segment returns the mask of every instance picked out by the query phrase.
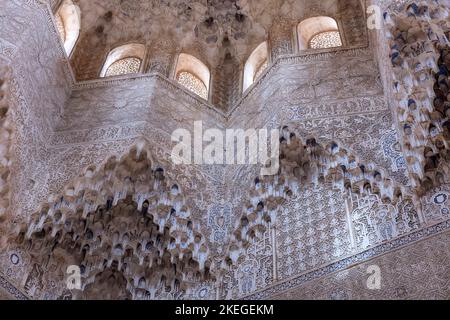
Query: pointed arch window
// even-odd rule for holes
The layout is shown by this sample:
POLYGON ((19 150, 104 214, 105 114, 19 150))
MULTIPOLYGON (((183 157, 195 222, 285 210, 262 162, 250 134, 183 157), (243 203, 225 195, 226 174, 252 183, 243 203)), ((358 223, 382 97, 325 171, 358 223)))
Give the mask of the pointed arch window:
POLYGON ((69 57, 72 52, 78 39, 80 33, 81 21, 81 13, 80 9, 78 5, 74 4, 72 0, 64 0, 55 15, 55 20, 57 29, 64 46, 66 53, 69 57))
POLYGON ((144 57, 145 51, 145 45, 133 43, 120 46, 112 50, 108 55, 101 71, 100 77, 106 77, 122 75, 129 74, 136 74, 140 72, 142 63, 144 57))
POLYGON ((196 94, 202 98, 208 101, 209 95, 210 72, 208 67, 197 58, 189 54, 181 53, 178 59, 175 76, 176 81, 190 91, 196 94))
POLYGON ((297 28, 298 38, 299 50, 314 49, 320 49, 340 47, 343 45, 341 35, 336 20, 330 17, 321 16, 317 17, 309 18, 299 23, 297 28))
POLYGON ((245 92, 262 74, 268 66, 268 47, 267 42, 263 42, 254 50, 247 60, 244 69, 243 91, 245 92))

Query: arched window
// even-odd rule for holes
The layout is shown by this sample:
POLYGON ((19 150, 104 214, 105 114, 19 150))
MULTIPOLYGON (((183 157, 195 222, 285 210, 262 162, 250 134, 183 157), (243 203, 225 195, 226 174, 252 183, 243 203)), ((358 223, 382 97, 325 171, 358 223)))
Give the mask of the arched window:
POLYGON ((300 50, 311 49, 318 49, 340 47, 342 46, 342 41, 337 22, 333 18, 321 16, 322 17, 315 17, 307 19, 298 24, 297 28, 299 48, 300 50))
POLYGON ((244 68, 244 72, 243 91, 245 92, 264 71, 268 65, 268 49, 267 42, 263 42, 255 49, 247 60, 244 68))
POLYGON ((55 15, 55 19, 57 28, 64 45, 65 50, 68 56, 70 55, 78 39, 80 33, 81 19, 81 15, 80 8, 71 1, 73 0, 64 0, 55 15))
POLYGON ((144 56, 145 52, 145 46, 142 44, 128 44, 121 46, 114 49, 109 53, 104 64, 99 77, 105 77, 121 75, 128 74, 132 74, 139 73, 144 56))
POLYGON ((208 101, 209 92, 210 76, 210 72, 207 66, 198 59, 191 55, 185 54, 183 53, 179 55, 175 76, 178 83, 179 83, 202 98, 208 101))

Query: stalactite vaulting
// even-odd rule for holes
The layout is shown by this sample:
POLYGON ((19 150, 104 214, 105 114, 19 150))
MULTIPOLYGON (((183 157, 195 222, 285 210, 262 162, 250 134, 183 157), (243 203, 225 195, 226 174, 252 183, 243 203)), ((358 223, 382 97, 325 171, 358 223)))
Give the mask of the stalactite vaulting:
POLYGON ((237 220, 228 250, 229 254, 225 259, 224 267, 237 263, 239 258, 244 258, 246 250, 250 244, 262 236, 271 226, 275 226, 277 222, 277 215, 281 207, 293 195, 301 193, 311 184, 315 185, 329 183, 335 189, 343 193, 353 193, 359 196, 370 195, 375 195, 383 202, 395 204, 404 200, 417 201, 410 191, 386 176, 384 172, 371 163, 363 163, 350 151, 333 141, 322 145, 315 137, 303 138, 285 126, 282 131, 280 154, 280 169, 279 174, 272 176, 263 176, 255 178, 254 183, 249 192, 249 196, 241 214, 237 220))
POLYGON ((444 2, 429 2, 422 1, 408 4, 405 10, 396 16, 385 15, 386 22, 389 28, 390 56, 394 73, 394 93, 399 105, 396 111, 402 132, 404 151, 413 183, 418 189, 422 187, 426 190, 437 184, 436 177, 436 169, 441 159, 447 160, 449 156, 449 114, 448 110, 449 56, 448 50, 449 40, 446 35, 450 27, 448 21, 449 9, 444 2))
POLYGON ((17 0, 0 2, 0 299, 214 300, 255 299, 445 299, 449 298, 450 236, 450 0, 163 0, 17 0), (382 287, 374 291, 367 286, 368 267, 380 267, 382 287), (274 168, 274 174, 264 175, 264 166, 274 168))
POLYGON ((165 176, 163 169, 155 166, 149 152, 142 146, 135 146, 121 159, 109 158, 100 168, 90 167, 70 185, 66 187, 62 195, 55 197, 53 201, 42 206, 18 236, 17 242, 29 250, 41 265, 45 265, 56 255, 69 255, 81 266, 83 279, 83 290, 96 281, 96 277, 112 267, 124 275, 133 298, 155 298, 156 293, 166 292, 175 293, 181 290, 189 290, 189 284, 211 277, 208 247, 199 227, 199 222, 191 218, 189 208, 185 205, 180 187, 165 176))

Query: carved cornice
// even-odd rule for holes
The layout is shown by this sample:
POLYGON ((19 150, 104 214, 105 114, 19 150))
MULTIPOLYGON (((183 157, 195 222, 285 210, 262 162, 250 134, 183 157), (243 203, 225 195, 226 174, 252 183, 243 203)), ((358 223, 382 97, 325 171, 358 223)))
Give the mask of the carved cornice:
POLYGON ((316 104, 316 103, 292 106, 289 106, 286 111, 288 115, 286 117, 292 121, 297 121, 319 119, 330 118, 360 114, 377 113, 390 110, 383 96, 375 96, 373 97, 365 97, 353 99, 347 99, 325 103, 316 104))
POLYGON ((154 136, 156 130, 159 134, 166 135, 170 140, 170 136, 165 132, 152 128, 150 129, 147 121, 139 121, 137 122, 101 127, 90 129, 68 131, 56 132, 51 141, 51 148, 64 146, 67 145, 78 145, 87 143, 115 141, 133 138, 137 138, 143 136, 149 136, 151 130, 154 136))

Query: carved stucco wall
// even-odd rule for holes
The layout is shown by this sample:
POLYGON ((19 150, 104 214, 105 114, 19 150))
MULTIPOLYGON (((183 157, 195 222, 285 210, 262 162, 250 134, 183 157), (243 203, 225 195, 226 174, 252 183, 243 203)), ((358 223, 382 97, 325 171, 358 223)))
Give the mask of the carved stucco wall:
MULTIPOLYGON (((47 183, 49 170, 46 162, 47 156, 46 146, 54 130, 54 124, 58 121, 71 90, 72 78, 57 32, 53 27, 52 16, 44 3, 31 1, 2 1, 2 14, 0 20, 0 55, 4 63, 11 66, 12 74, 9 80, 10 96, 10 115, 14 130, 13 147, 11 156, 12 162, 11 196, 9 212, 11 213, 3 223, 8 225, 8 231, 14 231, 16 224, 27 218, 27 213, 36 209, 34 201, 42 201, 48 196, 47 183)), ((23 299, 25 295, 15 288, 19 286, 27 271, 25 267, 15 270, 2 267, 2 271, 10 280, 1 277, 2 286, 14 297, 23 299), (14 271, 19 273, 14 276, 14 271), (13 286, 10 281, 15 282, 13 286)), ((14 254, 12 260, 10 255, 2 264, 9 260, 12 265, 17 262, 14 254)))
POLYGON ((248 250, 248 257, 245 263, 254 267, 243 272, 238 269, 233 276, 237 278, 243 277, 240 282, 229 281, 238 287, 228 286, 223 292, 233 291, 247 299, 265 299, 274 297, 294 299, 324 299, 341 298, 346 299, 383 298, 387 299, 422 298, 441 298, 448 293, 448 251, 445 244, 448 237, 448 201, 440 201, 448 191, 448 185, 432 191, 423 198, 423 211, 428 212, 436 212, 439 216, 428 215, 424 223, 409 224, 395 230, 382 228, 383 223, 375 222, 376 217, 388 216, 393 212, 412 214, 414 210, 411 204, 403 204, 394 209, 381 203, 374 197, 353 198, 344 196, 326 186, 308 187, 301 195, 290 200, 278 214, 277 223, 255 246, 248 250), (375 265, 381 268, 383 279, 382 291, 368 289, 366 282, 369 277, 367 271, 368 265, 375 265), (408 289, 403 295, 395 296, 395 290, 410 286, 413 290, 408 289), (374 229, 367 229, 366 215, 374 222, 374 229), (257 258, 251 254, 257 248, 266 254, 257 258), (398 249, 402 253, 401 259, 391 252, 398 249), (353 266, 357 275, 345 271, 353 266), (438 281, 430 283, 434 277, 439 277, 438 281), (242 287, 249 286, 250 290, 245 291, 242 287), (427 243, 425 247, 418 245, 422 242, 427 243), (250 293, 257 288, 257 293, 250 293), (432 247, 432 251, 424 249, 432 247), (260 279, 264 275, 268 279, 260 279), (423 280, 425 274, 428 280, 423 280), (412 262, 408 260, 408 253, 412 262), (290 293, 280 294, 286 291, 290 293), (413 268, 415 273, 411 274, 413 268))
POLYGON ((32 199, 45 199, 47 193, 46 184, 47 178, 44 173, 49 171, 44 160, 47 156, 46 145, 53 133, 54 125, 58 122, 71 91, 72 79, 57 33, 53 26, 52 16, 45 5, 36 2, 6 1, 2 3, 2 13, 0 37, 1 53, 13 67, 13 71, 11 84, 12 116, 15 127, 14 156, 12 188, 13 194, 11 211, 15 212, 18 220, 23 218, 22 213, 31 210, 34 205, 32 199), (27 190, 25 195, 18 190, 27 190))
MULTIPOLYGON (((86 82, 71 86, 71 75, 47 10, 32 2, 11 2, 11 6, 24 4, 23 18, 14 14, 17 24, 8 24, 8 31, 0 37, 1 51, 7 58, 22 63, 14 63, 14 119, 17 124, 17 156, 13 206, 17 221, 25 219, 51 194, 58 194, 68 182, 90 165, 97 165, 113 154, 122 155, 136 141, 143 138, 151 145, 162 166, 168 166, 172 130, 182 127, 192 131, 193 121, 203 120, 205 127, 234 128, 275 128, 287 124, 298 133, 325 141, 337 140, 367 161, 383 169, 399 183, 409 186, 403 156, 399 147, 395 124, 385 98, 378 68, 371 47, 355 47, 314 54, 288 55, 276 60, 256 84, 228 114, 219 111, 181 88, 177 84, 158 75, 147 75, 86 82), (22 34, 27 41, 21 43, 9 38, 11 34, 22 34), (33 28, 25 28, 24 21, 31 21, 33 28)), ((409 270, 407 258, 395 260, 399 252, 403 255, 424 253, 428 266, 418 267, 420 275, 435 267, 436 259, 425 250, 434 244, 442 247, 448 233, 431 238, 392 253, 387 252, 449 228, 447 221, 450 202, 440 201, 450 192, 448 185, 432 191, 423 198, 424 211, 431 214, 420 227, 359 246, 351 218, 361 210, 368 214, 380 206, 376 198, 358 200, 324 185, 319 187, 309 187, 304 194, 290 199, 278 215, 278 223, 247 251, 246 259, 227 273, 222 287, 212 283, 201 283, 192 296, 185 298, 258 298, 281 297, 293 298, 378 297, 436 297, 448 294, 444 285, 428 293, 417 293, 400 280, 395 283, 396 274, 409 270), (367 264, 358 265, 349 271, 339 271, 383 253, 388 253, 375 261, 383 266, 396 262, 399 267, 385 278, 396 284, 388 291, 364 293, 364 288, 348 285, 362 278, 367 264), (295 225, 301 230, 298 237, 291 237, 295 225), (324 275, 336 271, 340 272, 318 279, 324 275), (406 292, 401 296, 391 290, 406 292), (279 293, 291 289, 285 296, 279 293), (302 263, 291 262, 297 259, 302 263)), ((197 217, 203 220, 212 256, 220 260, 230 232, 248 194, 247 190, 257 175, 258 168, 246 166, 181 166, 170 174, 181 184, 188 204, 197 217)), ((49 276, 55 267, 33 265, 31 255, 13 245, 0 254, 0 263, 6 278, 1 278, 3 287, 22 287, 31 298, 52 299, 66 295, 61 273, 55 278, 49 276)), ((17 298, 26 298, 21 292, 10 288, 17 298)), ((446 274, 444 270, 436 270, 436 277, 446 274)), ((16 13, 17 8, 11 7, 10 11, 16 13)))
POLYGON ((354 299, 358 300, 377 299, 384 300, 395 299, 409 299, 413 300, 430 299, 448 300, 450 296, 449 277, 448 266, 450 262, 450 255, 448 243, 450 235, 448 231, 391 252, 374 259, 352 266, 347 269, 333 273, 317 280, 306 283, 284 293, 274 295, 272 299, 332 299, 341 300, 354 299), (381 290, 370 290, 367 286, 367 281, 370 275, 368 271, 370 266, 379 266, 381 271, 381 290))

